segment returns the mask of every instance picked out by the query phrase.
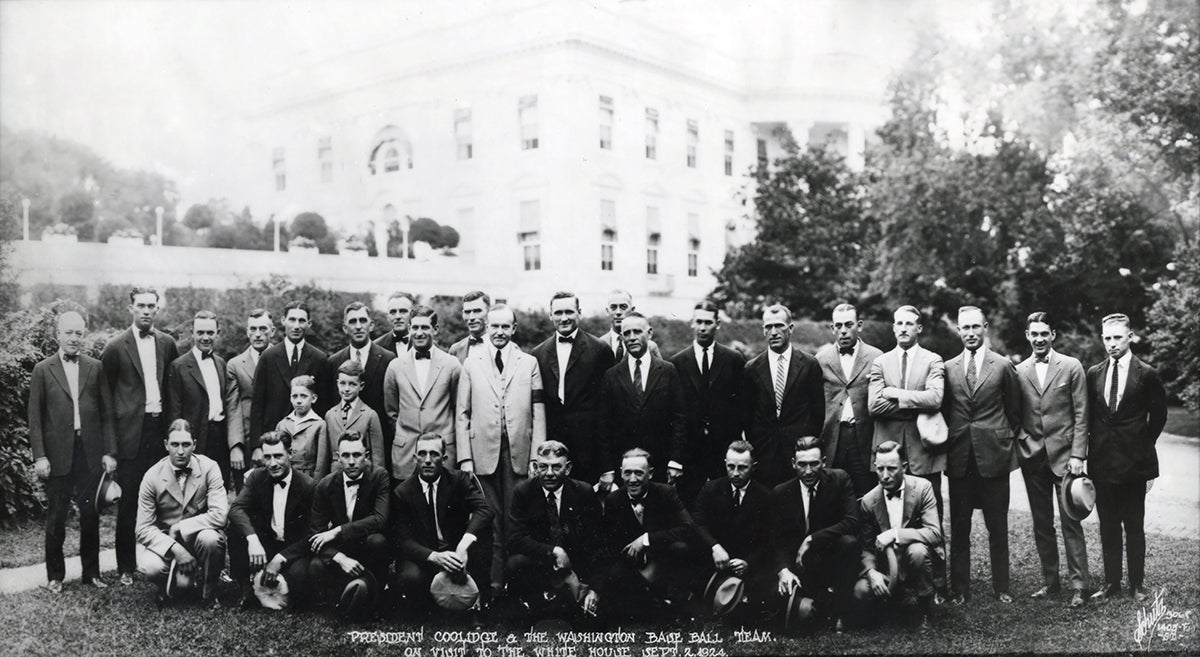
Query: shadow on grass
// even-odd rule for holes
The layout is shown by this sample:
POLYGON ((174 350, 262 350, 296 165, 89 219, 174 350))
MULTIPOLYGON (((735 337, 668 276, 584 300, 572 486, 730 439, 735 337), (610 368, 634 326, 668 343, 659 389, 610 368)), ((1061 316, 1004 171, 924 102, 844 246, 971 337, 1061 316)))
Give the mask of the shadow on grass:
MULTIPOLYGON (((237 655, 414 655, 401 644, 352 644, 349 630, 381 631, 417 629, 399 619, 344 626, 327 614, 244 611, 228 608, 208 612, 186 605, 156 610, 150 584, 93 591, 71 584, 59 598, 42 591, 0 597, 0 613, 8 639, 0 645, 0 653, 27 655, 237 655)), ((1013 604, 1003 605, 990 597, 989 567, 982 519, 977 517, 973 527, 972 600, 963 608, 942 610, 933 631, 918 635, 906 618, 893 615, 874 628, 850 630, 841 636, 826 629, 798 638, 777 637, 766 643, 736 643, 732 631, 709 624, 678 628, 686 639, 688 632, 716 628, 725 639, 719 646, 728 655, 822 654, 1061 653, 1086 654, 1139 651, 1134 635, 1140 610, 1150 611, 1150 605, 1139 605, 1127 597, 1077 610, 1066 609, 1067 596, 1048 601, 1032 601, 1028 596, 1042 584, 1028 513, 1010 512, 1010 539, 1013 604)), ((1155 638, 1151 649, 1195 654, 1200 645, 1200 616, 1194 612, 1200 604, 1200 546, 1194 541, 1151 535, 1148 539, 1147 586, 1156 592, 1165 588, 1164 603, 1167 612, 1192 612, 1188 618, 1168 617, 1161 624, 1174 623, 1174 638, 1155 638)), ((1085 525, 1094 583, 1102 570, 1097 529, 1085 525)), ((456 647, 461 644, 434 643, 434 624, 426 624, 421 657, 441 657, 432 648, 456 647)), ((532 645, 519 643, 525 627, 497 627, 501 646, 513 632, 524 654, 534 654, 532 645)), ((579 644, 574 653, 577 657, 593 656, 595 644, 579 644)), ((483 655, 478 643, 466 644, 465 655, 483 655)), ((637 657, 647 654, 635 643, 628 654, 637 657)), ((222 595, 230 603, 236 594, 229 586, 222 595)), ((505 657, 492 646, 491 657, 505 657)), ((624 627, 633 631, 663 628, 624 627)))
MULTIPOLYGON (((0 531, 0 568, 12 568, 41 563, 45 560, 44 543, 44 520, 28 521, 21 525, 0 531)), ((67 519, 64 546, 64 556, 68 558, 78 556, 80 537, 78 515, 72 515, 67 519)), ((100 550, 113 548, 115 540, 115 510, 108 510, 100 516, 100 550)))

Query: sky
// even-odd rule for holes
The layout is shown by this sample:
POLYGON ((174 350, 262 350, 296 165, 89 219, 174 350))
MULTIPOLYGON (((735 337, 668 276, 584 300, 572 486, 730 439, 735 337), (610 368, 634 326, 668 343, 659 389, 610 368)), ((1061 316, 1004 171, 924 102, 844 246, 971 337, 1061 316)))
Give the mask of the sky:
MULTIPOLYGON (((549 0, 503 0, 450 2, 361 0, 344 1, 220 0, 0 0, 0 122, 11 129, 34 129, 85 144, 118 166, 153 170, 176 180, 186 198, 206 186, 200 164, 217 160, 220 131, 255 101, 256 92, 276 76, 337 54, 385 43, 407 32, 451 23, 505 6, 538 4, 549 0)), ((843 26, 835 34, 804 31, 835 10, 839 0, 593 0, 730 51, 790 46, 791 32, 776 32, 773 44, 762 29, 763 16, 791 16, 797 42, 814 51, 853 49, 872 53, 883 61, 898 59, 896 53, 880 52, 852 26, 843 26)), ((891 9, 901 2, 968 35, 970 21, 963 21, 962 3, 982 6, 986 0, 860 0, 869 9, 891 9)))

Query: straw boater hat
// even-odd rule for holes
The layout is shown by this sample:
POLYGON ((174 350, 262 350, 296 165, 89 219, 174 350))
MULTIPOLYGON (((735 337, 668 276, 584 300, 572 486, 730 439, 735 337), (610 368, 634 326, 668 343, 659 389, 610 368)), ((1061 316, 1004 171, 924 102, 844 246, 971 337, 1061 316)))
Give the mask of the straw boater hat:
POLYGON ((742 603, 744 599, 744 583, 741 578, 727 573, 716 572, 710 578, 704 590, 703 599, 706 603, 712 605, 713 615, 718 617, 727 615, 742 603))
POLYGON ((453 576, 444 571, 439 571, 434 577, 430 586, 431 595, 438 606, 451 611, 463 611, 473 608, 479 600, 479 589, 473 578, 465 572, 458 576, 453 576))
POLYGON ((259 570, 252 579, 253 593, 263 608, 278 610, 288 608, 289 587, 282 574, 278 575, 274 586, 270 586, 264 583, 264 570, 259 570))

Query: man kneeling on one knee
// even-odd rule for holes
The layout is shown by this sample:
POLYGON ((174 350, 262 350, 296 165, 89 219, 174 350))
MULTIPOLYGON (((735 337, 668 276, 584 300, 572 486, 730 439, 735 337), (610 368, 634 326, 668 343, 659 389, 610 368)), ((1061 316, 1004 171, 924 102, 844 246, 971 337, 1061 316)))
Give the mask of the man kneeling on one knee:
POLYGON ((165 594, 172 560, 177 570, 189 575, 199 570, 204 604, 215 606, 218 580, 225 558, 225 527, 228 509, 225 487, 218 464, 208 457, 194 453, 195 446, 189 422, 179 418, 170 425, 165 443, 167 455, 147 471, 140 484, 135 538, 147 549, 138 555, 140 571, 163 587, 165 594))
MULTIPOLYGON (((864 613, 901 591, 898 584, 903 583, 917 593, 922 614, 921 627, 927 629, 932 619, 933 581, 933 560, 941 557, 943 540, 931 484, 925 479, 904 474, 906 465, 901 446, 893 441, 885 441, 874 449, 874 467, 880 483, 861 499, 859 513, 860 541, 862 548, 862 570, 854 589, 854 599, 864 613)), ((863 613, 865 619, 874 615, 863 613)))

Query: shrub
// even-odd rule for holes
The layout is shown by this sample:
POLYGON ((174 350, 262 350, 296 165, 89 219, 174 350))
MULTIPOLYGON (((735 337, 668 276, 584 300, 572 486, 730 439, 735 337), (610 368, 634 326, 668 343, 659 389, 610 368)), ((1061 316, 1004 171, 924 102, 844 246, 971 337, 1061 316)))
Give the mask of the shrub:
POLYGON ((1160 282, 1157 286, 1157 299, 1148 312, 1148 325, 1155 327, 1148 337, 1153 350, 1153 359, 1163 378, 1168 391, 1182 401, 1185 406, 1193 411, 1200 407, 1200 333, 1195 322, 1200 315, 1200 249, 1193 240, 1193 245, 1183 247, 1177 252, 1175 262, 1175 277, 1160 282))

